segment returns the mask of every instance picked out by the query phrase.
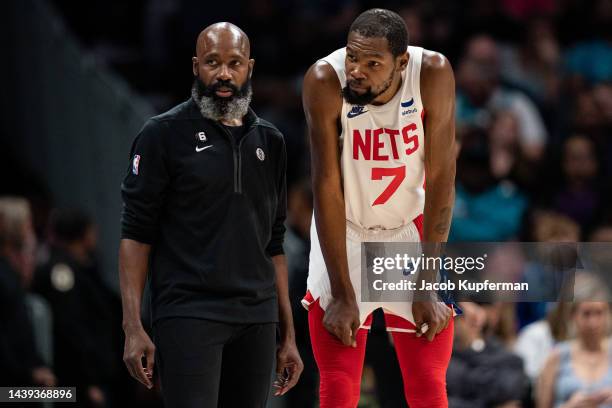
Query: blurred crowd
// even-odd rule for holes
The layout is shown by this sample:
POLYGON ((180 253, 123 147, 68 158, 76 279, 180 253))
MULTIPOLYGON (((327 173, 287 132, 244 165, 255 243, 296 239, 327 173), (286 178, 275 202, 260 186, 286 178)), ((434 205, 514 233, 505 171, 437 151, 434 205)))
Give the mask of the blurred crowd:
MULTIPOLYGON (((312 210, 308 148, 300 92, 302 76, 310 64, 344 45, 349 25, 361 11, 375 6, 396 10, 407 22, 411 44, 442 52, 452 63, 456 77, 457 165, 456 199, 449 241, 612 242, 612 0, 468 0, 393 1, 247 0, 224 5, 192 0, 146 0, 122 2, 53 1, 80 42, 103 63, 118 72, 160 112, 189 97, 192 76, 190 66, 197 33, 209 23, 230 20, 248 33, 256 63, 253 77, 254 110, 284 131, 288 150, 288 228, 285 242, 298 343, 306 366, 300 384, 285 397, 287 408, 316 406, 317 374, 309 343, 307 317, 299 302, 305 291, 312 210)), ((146 393, 127 378, 121 362, 120 304, 115 291, 106 287, 95 264, 95 221, 79 210, 60 209, 40 212, 40 200, 47 194, 42 186, 38 191, 17 191, 28 198, 0 198, 0 357, 0 383, 77 385, 91 406, 133 406, 117 400, 154 404, 156 394, 146 393), (44 309, 52 314, 51 327, 44 330, 44 309)), ((609 346, 610 321, 609 294, 598 280, 584 272, 575 276, 583 289, 572 303, 462 303, 464 315, 456 320, 456 344, 447 377, 450 407, 612 407, 612 350, 609 346)), ((375 318, 368 345, 360 407, 404 407, 400 370, 379 315, 375 318)), ((522 264, 524 279, 533 282, 542 277, 538 267, 522 264)), ((0 194, 15 193, 9 185, 0 194)))
POLYGON ((148 396, 131 381, 122 365, 123 341, 121 331, 121 307, 118 295, 104 283, 96 258, 97 233, 94 221, 85 213, 77 209, 54 209, 51 213, 42 239, 37 238, 34 230, 31 206, 26 198, 11 196, 0 196, 0 381, 1 385, 76 387, 76 397, 80 407, 110 407, 132 405, 132 401, 156 404, 155 395, 148 396))

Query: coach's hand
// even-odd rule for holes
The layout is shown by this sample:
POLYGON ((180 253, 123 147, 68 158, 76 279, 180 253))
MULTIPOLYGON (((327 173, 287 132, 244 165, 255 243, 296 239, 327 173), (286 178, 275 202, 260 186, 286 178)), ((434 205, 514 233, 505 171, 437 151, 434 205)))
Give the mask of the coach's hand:
POLYGON ((150 389, 154 386, 151 381, 153 374, 155 347, 149 336, 142 327, 134 329, 125 330, 125 337, 126 335, 123 359, 130 374, 134 378, 150 389), (144 356, 146 365, 144 368, 142 360, 144 356))
POLYGON ((360 324, 360 319, 359 310, 354 295, 352 299, 336 298, 332 299, 325 311, 323 322, 324 327, 332 334, 336 336, 344 345, 348 346, 357 347, 356 337, 360 324))
POLYGON ((412 305, 412 310, 416 328, 416 334, 418 338, 424 333, 428 341, 433 341, 434 337, 447 327, 452 317, 452 309, 443 303, 434 301, 414 301, 412 305))
POLYGON ((274 396, 282 396, 288 391, 296 385, 303 370, 304 366, 296 346, 295 341, 286 341, 280 345, 277 351, 277 378, 273 385, 276 389, 274 396))

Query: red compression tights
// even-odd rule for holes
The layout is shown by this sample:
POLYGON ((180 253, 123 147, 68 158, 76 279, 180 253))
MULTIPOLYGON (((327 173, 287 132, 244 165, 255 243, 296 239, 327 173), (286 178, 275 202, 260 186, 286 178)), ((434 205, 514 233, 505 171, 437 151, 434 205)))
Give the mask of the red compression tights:
MULTIPOLYGON (((356 408, 360 395, 360 386, 368 331, 363 328, 358 331, 356 348, 346 346, 324 328, 322 321, 324 313, 318 301, 309 306, 309 327, 314 356, 320 372, 320 408, 356 408)), ((450 325, 430 342, 423 337, 416 337, 414 332, 392 332, 393 340, 403 379, 405 398, 411 408, 442 408, 448 407, 446 391, 446 372, 452 351, 453 331, 452 319, 450 325)), ((398 319, 403 320, 403 326, 414 329, 414 325, 406 320, 394 315, 384 315, 388 326, 395 327, 398 319)))

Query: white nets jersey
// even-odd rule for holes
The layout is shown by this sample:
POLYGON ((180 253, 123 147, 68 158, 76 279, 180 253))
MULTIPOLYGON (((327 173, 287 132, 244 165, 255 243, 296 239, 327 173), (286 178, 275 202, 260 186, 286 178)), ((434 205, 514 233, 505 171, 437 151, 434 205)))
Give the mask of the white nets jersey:
MULTIPOLYGON (((364 229, 395 229, 410 223, 423 212, 424 202, 424 148, 423 107, 420 94, 420 74, 423 52, 422 48, 409 46, 409 61, 402 75, 402 84, 400 89, 389 103, 379 106, 370 105, 362 106, 351 105, 343 99, 341 115, 342 132, 341 136, 342 150, 341 159, 347 220, 364 229)), ((342 87, 346 86, 345 61, 346 52, 344 48, 337 51, 322 59, 333 67, 337 74, 342 87)))
MULTIPOLYGON (((419 242, 425 193, 423 106, 420 93, 420 76, 423 48, 410 46, 408 63, 402 74, 401 88, 389 102, 380 106, 369 105, 361 106, 352 105, 343 100, 341 115, 341 162, 347 223, 347 257, 350 275, 359 305, 362 324, 370 312, 379 307, 412 321, 411 305, 407 302, 361 302, 361 241, 394 241, 419 242)), ((331 298, 331 288, 313 217, 311 231, 311 247, 308 284, 309 298, 320 301, 321 308, 325 309, 331 298)), ((343 89, 346 84, 345 61, 346 50, 342 48, 322 59, 333 67, 343 89)), ((305 299, 302 304, 308 306, 309 301, 305 299)))

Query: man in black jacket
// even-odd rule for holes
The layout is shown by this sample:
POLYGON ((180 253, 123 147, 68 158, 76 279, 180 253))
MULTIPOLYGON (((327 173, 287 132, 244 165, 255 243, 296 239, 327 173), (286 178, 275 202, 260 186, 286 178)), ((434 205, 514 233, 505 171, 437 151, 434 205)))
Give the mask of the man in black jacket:
POLYGON ((276 394, 284 394, 296 383, 303 367, 296 348, 287 285, 287 268, 282 246, 286 208, 286 153, 282 134, 271 124, 257 117, 249 107, 252 93, 250 83, 254 60, 250 58, 250 43, 244 32, 232 24, 218 23, 203 30, 198 37, 193 66, 194 82, 191 99, 148 121, 133 144, 130 165, 122 186, 124 205, 120 251, 120 277, 126 338, 124 358, 131 375, 151 389, 154 357, 160 374, 163 396, 167 406, 196 407, 263 407, 268 396, 275 349, 277 360, 276 394), (141 325, 140 313, 143 288, 147 271, 150 279, 155 346, 141 325), (280 344, 276 351, 276 329, 280 322, 280 344))
POLYGON ((120 313, 119 300, 103 281, 95 257, 97 238, 97 229, 92 219, 84 212, 74 209, 55 209, 51 215, 49 225, 51 240, 48 260, 37 269, 32 289, 47 300, 53 313, 53 333, 54 367, 60 386, 76 386, 77 399, 83 407, 103 405, 104 401, 111 404, 114 392, 121 380, 117 355, 119 351, 120 334, 117 330, 120 313))

